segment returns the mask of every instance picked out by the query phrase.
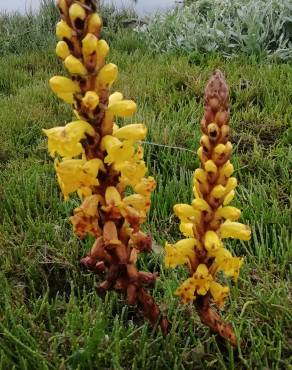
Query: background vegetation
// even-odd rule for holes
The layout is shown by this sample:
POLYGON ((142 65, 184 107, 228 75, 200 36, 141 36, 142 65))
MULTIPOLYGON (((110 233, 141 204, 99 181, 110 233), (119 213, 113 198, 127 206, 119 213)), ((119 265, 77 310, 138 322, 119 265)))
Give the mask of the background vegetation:
POLYGON ((63 202, 54 175, 52 160, 48 157, 41 129, 63 124, 71 119, 70 109, 53 95, 48 86, 48 79, 56 73, 65 73, 54 53, 54 24, 57 14, 47 2, 38 16, 1 16, 0 24, 0 254, 0 369, 259 369, 291 369, 292 338, 291 327, 291 167, 292 65, 252 54, 250 57, 239 55, 230 60, 223 59, 222 53, 181 53, 176 50, 162 54, 151 47, 139 33, 117 27, 105 30, 104 35, 111 43, 110 60, 119 66, 120 76, 116 89, 138 102, 139 109, 134 120, 145 122, 149 128, 148 141, 162 146, 145 143, 147 161, 152 175, 157 179, 158 187, 153 198, 152 211, 146 227, 156 241, 155 254, 140 261, 142 269, 159 272, 160 278, 154 292, 155 297, 172 321, 172 330, 166 338, 151 329, 133 309, 124 306, 122 298, 113 292, 103 300, 95 294, 96 276, 80 270, 78 262, 91 246, 91 239, 81 242, 74 237, 68 219, 78 200, 63 202), (254 236, 249 243, 229 242, 230 249, 245 257, 245 264, 238 282, 232 289, 231 299, 221 314, 233 323, 242 342, 241 348, 234 350, 210 333, 190 307, 179 305, 173 294, 184 272, 164 270, 161 246, 166 239, 174 241, 178 234, 178 223, 172 213, 173 203, 191 201, 191 173, 198 165, 196 154, 199 136, 199 122, 202 114, 203 90, 211 72, 219 66, 225 73, 231 90, 232 140, 235 145, 233 161, 240 184, 236 202, 243 210, 243 221, 251 225, 254 236))

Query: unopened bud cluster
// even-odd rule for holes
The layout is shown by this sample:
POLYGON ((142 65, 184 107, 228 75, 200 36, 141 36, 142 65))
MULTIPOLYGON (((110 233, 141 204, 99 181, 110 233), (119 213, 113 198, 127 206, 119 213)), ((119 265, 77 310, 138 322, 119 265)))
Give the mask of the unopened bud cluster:
POLYGON ((93 271, 104 275, 104 280, 96 289, 101 293, 111 289, 123 292, 127 298, 128 304, 137 305, 152 324, 159 323, 163 331, 167 331, 167 320, 160 317, 160 311, 147 290, 155 284, 156 274, 137 271, 136 263, 139 253, 151 250, 151 239, 140 230, 149 210, 151 193, 155 188, 155 179, 147 175, 147 168, 143 159, 143 151, 139 142, 145 138, 147 130, 144 124, 137 123, 120 127, 114 122, 116 117, 124 118, 132 116, 136 110, 136 103, 131 100, 125 100, 120 92, 110 94, 110 90, 118 75, 117 65, 111 63, 105 64, 109 49, 107 42, 100 38, 102 22, 97 12, 94 0, 57 0, 61 18, 55 29, 59 41, 56 48, 56 53, 63 61, 70 77, 58 76, 51 78, 50 85, 55 94, 74 108, 75 120, 64 126, 52 128, 44 131, 48 138, 48 150, 55 159, 55 167, 59 184, 65 199, 71 194, 76 192, 82 201, 71 218, 75 233, 81 238, 91 234, 96 239, 88 256, 81 261, 83 265, 93 271))

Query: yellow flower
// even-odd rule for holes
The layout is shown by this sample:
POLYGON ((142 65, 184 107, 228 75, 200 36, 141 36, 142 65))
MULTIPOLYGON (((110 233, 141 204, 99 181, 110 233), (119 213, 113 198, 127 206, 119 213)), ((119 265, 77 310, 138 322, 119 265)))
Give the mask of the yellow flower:
POLYGON ((222 243, 216 232, 210 230, 206 232, 204 238, 204 244, 207 251, 214 251, 222 247, 222 243))
POLYGON ((55 164, 55 168, 57 173, 58 181, 65 199, 68 199, 69 194, 73 192, 78 191, 79 196, 86 194, 87 195, 91 195, 91 187, 99 185, 97 177, 98 172, 103 166, 103 162, 99 159, 94 159, 87 161, 83 159, 71 159, 60 162, 56 161, 55 164))
POLYGON ((231 238, 243 240, 247 241, 250 240, 251 236, 251 231, 249 227, 248 226, 241 223, 234 222, 227 220, 220 226, 219 231, 221 238, 231 238))
POLYGON ((134 101, 130 100, 120 100, 122 101, 117 101, 109 105, 108 109, 110 113, 111 113, 115 116, 121 117, 123 118, 130 117, 136 112, 137 108, 136 104, 134 101))
POLYGON ((84 20, 86 16, 86 13, 84 9, 80 5, 76 4, 72 4, 69 9, 69 14, 72 24, 73 22, 73 25, 76 20, 77 19, 84 20))
POLYGON ((220 307, 223 307, 224 305, 225 299, 229 294, 229 287, 225 286, 223 286, 220 284, 214 281, 212 281, 210 285, 210 292, 213 298, 215 303, 220 307))
POLYGON ((105 194, 105 201, 107 205, 114 206, 119 206, 121 203, 121 196, 117 189, 113 186, 109 186, 111 187, 107 187, 105 194))
POLYGON ((109 97, 109 106, 110 106, 119 101, 123 100, 123 94, 119 92, 116 92, 112 94, 109 97))
POLYGON ((128 140, 134 142, 145 139, 147 133, 147 129, 145 125, 143 124, 131 124, 122 127, 115 131, 116 132, 112 135, 115 137, 119 139, 128 140))
POLYGON ((227 207, 222 207, 218 209, 215 213, 215 218, 221 219, 219 218, 224 218, 231 221, 235 221, 239 219, 241 214, 241 211, 235 207, 229 206, 225 206, 227 207))
POLYGON ((59 41, 57 44, 56 49, 56 53, 60 58, 65 59, 70 55, 70 51, 68 46, 66 42, 64 41, 59 41))
POLYGON ((105 40, 102 39, 98 41, 96 50, 97 54, 97 57, 103 61, 106 57, 109 51, 109 46, 105 40))
POLYGON ((82 53, 85 58, 95 53, 97 48, 98 41, 97 37, 93 34, 91 33, 89 33, 83 38, 82 43, 82 53))
POLYGON ((210 285, 210 283, 213 279, 211 275, 210 276, 209 271, 206 265, 204 264, 200 264, 197 268, 197 269, 194 275, 192 276, 194 277, 197 288, 197 294, 201 295, 205 295, 209 289, 210 285))
POLYGON ((191 277, 184 281, 180 287, 176 290, 175 295, 179 296, 184 304, 186 304, 191 302, 196 299, 195 294, 196 288, 197 288, 195 280, 193 277, 191 277))
POLYGON ((96 108, 99 103, 99 96, 95 93, 97 92, 91 91, 87 91, 85 95, 82 100, 83 103, 85 107, 92 111, 96 108))
POLYGON ((187 237, 193 238, 194 236, 193 227, 193 223, 181 222, 179 227, 182 234, 187 237))
POLYGON ((147 172, 147 168, 144 161, 142 160, 137 161, 133 160, 134 161, 130 160, 129 161, 121 162, 117 164, 115 164, 115 169, 119 171, 120 171, 121 175, 120 178, 120 182, 125 186, 131 186, 135 187, 136 185, 140 183, 141 179, 144 177, 147 172))
POLYGON ((199 221, 201 213, 197 210, 195 209, 191 206, 187 204, 176 204, 173 208, 174 212, 179 219, 183 222, 185 222, 187 223, 191 221, 199 221))
POLYGON ((97 13, 95 13, 91 15, 89 19, 87 31, 88 33, 92 33, 98 36, 99 33, 102 26, 102 21, 100 17, 97 13))
POLYGON ((57 23, 56 28, 56 34, 58 38, 62 40, 63 39, 71 39, 71 38, 73 35, 73 29, 69 27, 67 23, 63 20, 61 20, 61 21, 57 23))
POLYGON ((150 202, 149 198, 144 196, 140 194, 133 194, 128 196, 123 199, 123 204, 127 206, 130 206, 139 211, 147 212, 150 206, 150 202))
POLYGON ((190 265, 190 261, 192 261, 195 257, 195 251, 194 249, 198 242, 196 239, 192 238, 189 238, 181 240, 180 241, 173 245, 166 243, 165 248, 166 255, 165 258, 165 266, 167 267, 174 268, 179 265, 187 264, 190 265))
POLYGON ((230 203, 231 203, 235 195, 235 191, 233 190, 231 190, 225 197, 223 203, 224 206, 226 206, 230 203))
POLYGON ((195 210, 203 212, 204 211, 211 212, 211 208, 207 202, 203 199, 201 198, 197 198, 199 199, 194 199, 192 202, 192 206, 195 210))
POLYGON ((107 135, 103 137, 101 145, 107 151, 108 155, 104 158, 105 163, 109 163, 109 164, 113 163, 118 164, 128 160, 134 155, 135 149, 132 144, 131 142, 127 141, 122 142, 118 139, 110 135, 107 135))
POLYGON ((150 176, 147 178, 142 177, 141 181, 134 186, 134 191, 139 194, 141 194, 145 196, 148 196, 155 190, 156 186, 156 182, 154 178, 150 176))
POLYGON ((54 157, 56 152, 63 157, 67 157, 69 158, 80 155, 84 150, 80 142, 80 140, 86 137, 85 134, 94 135, 94 130, 92 126, 88 123, 84 121, 75 121, 70 123, 63 127, 57 127, 45 130, 44 128, 43 132, 48 136, 48 149, 51 156, 54 157))
POLYGON ((211 160, 209 160, 205 162, 204 165, 205 169, 207 172, 216 173, 217 171, 217 167, 215 163, 211 160))
POLYGON ((231 277, 233 277, 236 281, 238 278, 241 265, 242 266, 243 262, 243 258, 241 257, 233 257, 230 252, 223 248, 219 249, 221 250, 214 252, 215 260, 212 266, 212 270, 216 273, 220 271, 224 272, 226 276, 231 277))
POLYGON ((79 85, 68 78, 60 76, 56 76, 52 78, 51 78, 49 82, 52 89, 55 94, 60 98, 66 102, 70 104, 73 104, 74 100, 74 94, 80 91, 79 85))
POLYGON ((118 75, 118 69, 116 65, 111 63, 110 63, 102 67, 97 77, 96 84, 99 88, 99 86, 106 87, 110 88, 116 79, 118 75))
POLYGON ((87 70, 80 60, 77 58, 71 55, 69 55, 65 60, 64 62, 65 66, 71 75, 72 74, 76 74, 82 76, 86 75, 87 74, 87 70))

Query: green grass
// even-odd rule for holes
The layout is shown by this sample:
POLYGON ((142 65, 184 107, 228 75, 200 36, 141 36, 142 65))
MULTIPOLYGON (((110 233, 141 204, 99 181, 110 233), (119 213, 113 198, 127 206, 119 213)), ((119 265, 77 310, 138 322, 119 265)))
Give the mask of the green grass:
POLYGON ((145 122, 149 129, 148 141, 170 146, 181 146, 189 151, 145 144, 145 153, 150 172, 157 180, 158 186, 153 198, 151 213, 146 228, 158 244, 179 238, 178 223, 172 213, 172 206, 178 202, 188 202, 191 198, 191 176, 198 163, 195 153, 200 135, 199 124, 202 113, 204 87, 213 69, 220 67, 226 75, 231 91, 233 141, 236 145, 233 159, 239 183, 235 204, 243 210, 242 220, 251 226, 254 235, 250 242, 228 242, 228 247, 237 254, 245 256, 245 263, 237 284, 232 286, 231 298, 221 315, 232 323, 243 346, 235 350, 213 335, 200 321, 195 311, 180 304, 172 294, 184 275, 183 271, 164 270, 162 255, 158 253, 143 257, 139 263, 142 269, 159 272, 160 277, 153 294, 172 322, 171 333, 165 338, 144 323, 140 314, 125 305, 121 296, 109 292, 104 300, 96 296, 94 288, 98 278, 79 269, 79 260, 91 247, 91 240, 80 242, 73 234, 68 219, 78 200, 63 201, 55 179, 52 161, 47 154, 46 141, 40 129, 64 124, 72 118, 71 110, 54 96, 48 87, 48 79, 55 74, 64 72, 53 52, 53 45, 49 42, 47 48, 21 50, 17 53, 9 49, 0 59, 0 281, 0 369, 260 369, 291 369, 292 354, 291 266, 291 130, 292 66, 238 57, 230 61, 214 56, 163 54, 150 53, 132 32, 119 32, 111 41, 110 61, 119 65, 120 75, 116 88, 137 101, 139 109, 134 120, 145 122))

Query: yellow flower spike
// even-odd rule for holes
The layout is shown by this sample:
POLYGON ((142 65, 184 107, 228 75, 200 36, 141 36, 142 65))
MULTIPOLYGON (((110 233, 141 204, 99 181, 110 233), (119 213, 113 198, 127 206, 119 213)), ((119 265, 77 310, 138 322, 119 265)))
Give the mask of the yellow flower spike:
POLYGON ((211 212, 211 208, 207 202, 203 199, 201 198, 197 198, 199 199, 194 199, 192 202, 192 207, 196 210, 203 212, 204 211, 211 212))
POLYGON ((81 139, 85 138, 85 134, 94 135, 94 130, 91 125, 84 121, 75 121, 70 123, 63 127, 56 127, 51 129, 43 130, 43 131, 47 136, 49 140, 48 143, 48 148, 50 153, 53 158, 56 153, 64 157, 73 157, 85 152, 80 142, 81 139))
POLYGON ((217 167, 215 163, 211 160, 207 160, 209 161, 206 161, 204 165, 205 169, 207 172, 216 173, 217 171, 217 167))
POLYGON ((118 74, 118 69, 116 65, 112 63, 108 63, 110 64, 105 65, 100 71, 97 77, 96 83, 97 87, 102 86, 104 86, 110 88, 117 78, 118 74))
POLYGON ((68 24, 63 20, 61 20, 61 21, 57 23, 56 28, 56 34, 58 38, 62 40, 65 39, 71 39, 72 35, 73 37, 74 32, 72 28, 68 26, 68 24))
POLYGON ((104 40, 99 40, 97 44, 96 50, 97 54, 97 57, 100 59, 104 59, 106 58, 108 54, 110 49, 108 43, 104 40))
POLYGON ((220 284, 214 281, 212 281, 210 285, 210 292, 212 296, 215 303, 221 308, 224 306, 225 300, 226 298, 229 294, 229 287, 225 286, 224 287, 220 284))
POLYGON ((52 90, 57 96, 66 102, 70 104, 73 104, 74 100, 74 94, 80 91, 79 85, 68 78, 60 76, 56 76, 52 78, 51 78, 49 82, 52 90))
POLYGON ((225 206, 227 207, 222 207, 218 209, 215 213, 215 218, 224 218, 231 221, 235 221, 239 219, 241 214, 241 211, 235 207, 229 206, 225 206))
POLYGON ((123 199, 123 203, 127 206, 130 206, 139 211, 143 211, 145 212, 149 209, 150 205, 150 199, 140 194, 133 194, 129 196, 128 196, 123 199))
POLYGON ((96 36, 94 34, 88 33, 82 41, 82 53, 85 58, 92 55, 93 54, 97 51, 98 40, 96 36))
POLYGON ((134 142, 139 141, 145 139, 147 133, 147 129, 145 125, 143 124, 132 124, 124 126, 114 132, 113 136, 118 138, 119 139, 126 139, 134 142))
POLYGON ((224 206, 226 206, 230 203, 231 203, 234 198, 235 194, 235 191, 233 190, 229 192, 225 197, 223 203, 224 206))
POLYGON ((110 106, 119 101, 123 100, 123 94, 119 92, 116 92, 112 94, 109 97, 109 106, 110 106))
POLYGON ((249 227, 248 226, 241 223, 234 222, 227 220, 220 226, 219 231, 219 233, 222 239, 226 238, 230 238, 243 240, 247 241, 250 240, 251 236, 251 231, 249 227))
POLYGON ((99 35, 101 27, 102 27, 102 21, 100 17, 97 13, 95 13, 91 15, 88 22, 88 26, 87 31, 88 33, 92 33, 97 36, 99 35))
POLYGON ((83 103, 85 107, 92 111, 96 108, 99 103, 99 96, 95 93, 97 92, 91 91, 87 91, 85 95, 82 100, 83 103))
POLYGON ((217 199, 219 199, 223 197, 226 193, 226 189, 225 187, 221 185, 218 185, 214 187, 211 192, 211 196, 217 199))
POLYGON ((173 208, 174 212, 178 218, 179 218, 184 222, 188 222, 192 221, 199 222, 201 214, 198 210, 195 209, 191 206, 187 204, 175 204, 173 208))
POLYGON ((116 116, 124 118, 129 117, 130 117, 136 112, 137 108, 137 106, 135 102, 131 100, 122 100, 109 105, 109 111, 116 116))
POLYGON ((219 237, 216 233, 216 232, 210 230, 208 231, 207 231, 204 237, 204 244, 207 251, 209 251, 213 252, 217 250, 222 247, 222 243, 219 237))
MULTIPOLYGON (((71 5, 69 9, 69 15, 72 23, 76 26, 75 21, 78 19, 82 21, 84 21, 86 17, 86 13, 83 7, 78 4, 75 3, 71 5)), ((83 24, 81 24, 81 27, 83 27, 83 24)), ((80 28, 79 26, 78 28, 80 28)))
POLYGON ((57 44, 56 48, 56 52, 57 56, 64 60, 65 59, 70 55, 70 51, 68 46, 66 42, 64 41, 59 41, 57 44))
POLYGON ((110 205, 117 206, 121 204, 121 196, 117 189, 115 187, 111 186, 112 187, 107 187, 105 194, 105 201, 107 205, 110 205))
POLYGON ((185 237, 189 237, 192 238, 194 237, 193 224, 194 223, 191 223, 181 222, 179 228, 181 232, 185 237))
POLYGON ((80 60, 75 57, 71 55, 69 55, 65 60, 64 62, 65 66, 69 72, 69 73, 74 74, 81 75, 79 76, 84 76, 88 73, 87 70, 80 60))

